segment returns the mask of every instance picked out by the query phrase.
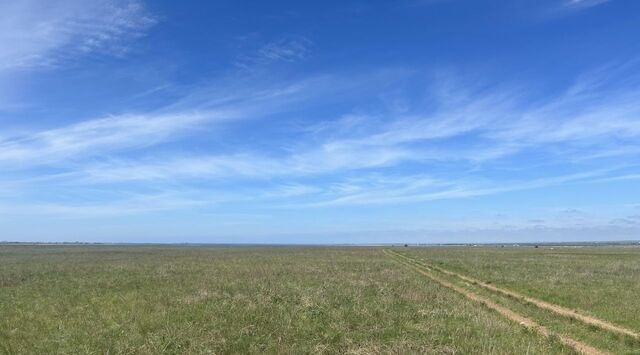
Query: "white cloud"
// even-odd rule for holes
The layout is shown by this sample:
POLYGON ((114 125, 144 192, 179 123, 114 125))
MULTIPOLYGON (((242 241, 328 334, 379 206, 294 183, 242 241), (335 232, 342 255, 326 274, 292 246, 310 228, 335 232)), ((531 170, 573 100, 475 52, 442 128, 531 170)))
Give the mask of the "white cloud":
POLYGON ((146 30, 157 22, 156 18, 147 12, 141 2, 134 0, 25 0, 21 1, 5 1, 0 4, 0 48, 0 71, 4 70, 59 66, 80 56, 96 53, 114 56, 121 56, 127 53, 129 41, 144 34, 146 30))
POLYGON ((299 61, 309 57, 312 51, 313 43, 310 39, 302 36, 287 36, 267 43, 258 48, 256 52, 252 54, 244 54, 239 57, 235 64, 239 68, 250 71, 273 63, 282 62, 286 62, 290 63, 299 61))
POLYGON ((603 140, 633 138, 640 135, 640 92, 636 89, 629 89, 622 92, 603 92, 596 95, 576 95, 571 93, 552 100, 548 103, 528 111, 522 112, 519 119, 493 130, 492 137, 501 140, 524 142, 530 144, 557 143, 580 143, 594 146, 601 145, 603 140))
POLYGON ((251 86, 244 84, 230 88, 231 84, 223 82, 217 87, 206 86, 195 90, 157 110, 146 112, 115 115, 80 121, 60 127, 40 130, 33 130, 25 133, 0 135, 0 168, 17 168, 28 169, 35 166, 59 163, 64 160, 86 159, 99 157, 108 161, 93 166, 111 167, 115 170, 107 175, 116 178, 119 165, 130 171, 130 165, 138 166, 139 175, 125 174, 136 180, 138 176, 161 178, 160 172, 184 171, 183 176, 191 176, 190 172, 206 172, 200 166, 218 167, 217 170, 228 170, 248 175, 254 164, 251 160, 253 155, 245 152, 233 153, 227 156, 207 156, 200 158, 188 158, 184 161, 164 157, 158 161, 147 161, 129 162, 125 159, 112 158, 110 154, 157 145, 169 141, 174 141, 204 130, 211 133, 211 128, 220 123, 232 120, 253 120, 289 109, 293 105, 309 98, 319 87, 326 85, 330 78, 315 78, 309 80, 278 85, 262 86, 258 84, 251 86), (232 162, 235 167, 224 168, 232 162))
POLYGON ((453 180, 436 179, 422 175, 416 176, 407 176, 396 179, 387 179, 386 183, 373 187, 355 188, 355 193, 350 192, 324 200, 303 205, 307 207, 319 207, 351 205, 397 204, 473 197, 491 195, 502 193, 548 187, 561 185, 567 183, 584 182, 582 183, 597 182, 595 179, 611 172, 608 168, 604 170, 583 172, 566 175, 548 177, 523 181, 506 182, 484 181, 480 179, 453 180))
POLYGON ((225 119, 224 113, 201 113, 196 112, 192 113, 165 114, 161 115, 131 115, 113 116, 80 122, 64 127, 51 129, 15 137, 0 139, 0 162, 4 166, 30 166, 55 163, 65 159, 70 159, 80 156, 96 156, 107 151, 112 152, 127 148, 129 149, 155 145, 168 139, 174 138, 175 134, 193 127, 202 121, 214 119, 225 119))
POLYGON ((184 196, 184 191, 177 193, 170 191, 161 191, 156 193, 136 194, 129 196, 122 196, 118 194, 107 201, 97 201, 93 200, 83 201, 45 202, 14 203, 10 205, 0 204, 0 212, 9 213, 13 215, 30 215, 53 216, 59 218, 80 219, 91 217, 127 216, 137 214, 144 214, 152 212, 173 211, 183 209, 199 208, 217 203, 213 198, 200 198, 184 196))
POLYGON ((115 159, 107 160, 85 166, 80 172, 79 178, 87 183, 107 183, 133 181, 155 181, 204 180, 214 178, 245 177, 259 178, 265 176, 272 176, 285 171, 286 167, 279 162, 253 155, 239 154, 237 155, 203 156, 189 156, 165 157, 161 159, 139 160, 115 159))
POLYGON ((268 61, 294 61, 302 59, 308 56, 312 42, 304 37, 299 37, 297 38, 288 38, 266 44, 258 51, 258 56, 268 61))
POLYGON ((341 171, 349 171, 394 165, 399 160, 409 159, 409 153, 387 149, 369 150, 358 152, 351 150, 343 152, 328 152, 321 148, 279 157, 253 153, 245 153, 192 156, 165 156, 161 158, 143 159, 109 159, 83 165, 77 172, 76 177, 85 183, 107 183, 133 181, 169 181, 192 180, 225 180, 239 178, 268 179, 274 177, 287 177, 291 178, 335 173, 341 171))
MULTIPOLYGON (((279 206, 320 206, 394 204, 480 196, 566 184, 632 178, 636 176, 635 166, 612 164, 617 156, 627 157, 640 148, 640 93, 631 81, 615 90, 611 89, 611 70, 604 70, 595 75, 586 75, 565 91, 542 100, 531 101, 523 88, 501 87, 491 90, 474 90, 467 85, 460 89, 450 80, 444 90, 435 83, 436 101, 429 109, 418 107, 398 112, 391 110, 369 113, 365 110, 340 115, 338 119, 316 122, 300 129, 285 125, 278 126, 286 140, 272 139, 273 130, 263 137, 260 131, 266 122, 256 122, 257 118, 288 111, 293 104, 326 103, 327 95, 334 95, 345 87, 327 88, 339 82, 327 78, 249 89, 241 86, 228 90, 202 90, 155 113, 125 115, 89 120, 62 127, 0 139, 0 163, 3 168, 19 172, 22 167, 28 176, 30 169, 46 163, 55 168, 49 182, 63 186, 106 187, 117 190, 130 183, 161 187, 172 185, 188 186, 206 183, 252 182, 255 186, 226 196, 231 200, 256 202, 288 197, 292 200, 279 206), (210 130, 193 130, 227 119, 243 120, 241 131, 269 142, 270 148, 261 152, 252 144, 229 145, 222 149, 191 151, 190 145, 185 149, 152 150, 142 149, 199 135, 210 130), (525 174, 512 181, 483 177, 482 172, 501 165, 507 168, 525 170, 525 174), (550 163, 567 165, 564 175, 554 176, 541 171, 550 163), (541 156, 540 168, 520 163, 520 153, 541 156), (597 167, 603 157, 609 159, 605 170, 597 167), (188 111, 188 106, 205 109, 188 111), (571 165, 580 160, 580 167, 571 165)), ((344 80, 349 88, 368 86, 369 81, 344 80)))
POLYGON ((602 4, 610 1, 612 0, 569 0, 565 2, 565 6, 572 8, 583 8, 590 7, 602 4))

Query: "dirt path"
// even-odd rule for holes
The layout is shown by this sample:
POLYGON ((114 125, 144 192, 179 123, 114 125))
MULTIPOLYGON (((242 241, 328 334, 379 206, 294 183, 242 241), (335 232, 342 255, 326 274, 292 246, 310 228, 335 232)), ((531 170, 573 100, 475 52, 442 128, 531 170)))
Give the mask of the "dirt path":
POLYGON ((421 274, 437 282, 443 286, 451 289, 474 301, 479 302, 496 311, 507 318, 537 332, 546 337, 556 336, 560 342, 573 348, 583 354, 591 355, 608 354, 577 340, 552 332, 545 327, 538 324, 533 320, 515 312, 510 309, 493 302, 485 298, 467 290, 424 270, 421 268, 402 259, 403 255, 390 251, 384 250, 384 253, 403 265, 408 266, 412 268, 421 274))
MULTIPOLYGON (((448 275, 457 277, 461 279, 478 285, 490 290, 514 297, 533 304, 537 306, 554 312, 561 315, 574 318, 583 322, 603 329, 637 338, 640 338, 640 333, 634 331, 612 323, 592 316, 581 314, 575 310, 527 296, 517 292, 504 288, 500 288, 482 281, 468 276, 447 270, 440 267, 422 263, 428 267, 448 275)), ((392 252, 403 258, 415 262, 421 262, 400 253, 392 252)))

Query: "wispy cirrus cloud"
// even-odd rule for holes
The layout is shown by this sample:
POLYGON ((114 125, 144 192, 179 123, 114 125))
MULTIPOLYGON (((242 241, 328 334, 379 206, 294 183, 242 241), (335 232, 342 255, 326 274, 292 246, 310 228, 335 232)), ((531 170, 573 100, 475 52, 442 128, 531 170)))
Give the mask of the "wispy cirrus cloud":
POLYGON ((156 145, 169 139, 174 139, 176 134, 183 132, 206 120, 221 119, 227 118, 224 113, 201 112, 184 113, 157 115, 129 115, 113 116, 83 121, 63 127, 50 129, 8 138, 0 139, 0 164, 5 167, 16 165, 26 167, 47 164, 53 164, 62 160, 83 157, 100 155, 106 151, 113 152, 125 149, 131 149, 156 145))
POLYGON ((108 201, 101 200, 73 201, 32 201, 28 203, 14 203, 10 205, 0 204, 0 212, 10 213, 14 215, 28 215, 51 216, 59 218, 81 218, 120 216, 146 214, 153 212, 172 211, 209 206, 218 202, 214 197, 205 198, 192 196, 186 196, 184 191, 178 192, 167 190, 165 191, 156 191, 145 193, 113 193, 108 201))
POLYGON ((260 48, 257 55, 259 57, 266 61, 274 62, 275 61, 294 61, 303 59, 309 55, 313 42, 304 37, 293 37, 284 39, 269 43, 260 48))
POLYGON ((303 36, 286 36, 267 43, 260 46, 255 52, 248 54, 244 54, 240 56, 235 63, 236 67, 241 69, 250 71, 270 64, 279 62, 292 63, 305 59, 311 55, 314 44, 311 40, 303 36))
MULTIPOLYGON (((583 76, 564 90, 533 100, 523 86, 497 86, 490 90, 457 84, 455 79, 432 81, 429 93, 432 104, 427 108, 419 104, 399 110, 378 107, 370 112, 364 109, 346 111, 322 121, 307 119, 296 125, 280 125, 278 131, 286 138, 277 149, 258 150, 241 145, 217 151, 153 150, 148 149, 166 142, 177 142, 203 136, 201 128, 227 121, 229 129, 241 123, 245 132, 265 125, 261 117, 274 117, 298 105, 308 107, 336 96, 337 91, 370 86, 368 80, 347 80, 341 89, 335 80, 303 80, 293 83, 233 91, 199 90, 154 113, 126 115, 95 119, 0 140, 0 164, 13 171, 26 170, 45 164, 58 168, 46 183, 114 190, 127 189, 127 183, 158 187, 222 184, 248 180, 252 188, 236 189, 225 197, 229 201, 250 201, 254 204, 278 200, 278 196, 287 196, 289 201, 271 205, 289 208, 398 204, 493 195, 509 192, 635 176, 637 167, 627 165, 615 166, 611 160, 640 148, 640 99, 631 75, 622 86, 611 87, 610 82, 625 73, 608 68, 583 76), (513 160, 530 155, 538 157, 541 168, 557 164, 582 163, 564 174, 543 174, 534 165, 519 166, 525 173, 509 181, 489 177, 496 167, 511 167, 513 160), (610 160, 605 170, 597 167, 603 156, 610 160)), ((220 193, 216 187, 201 195, 220 193)))
POLYGON ((447 180, 421 176, 411 176, 394 179, 387 179, 387 183, 365 188, 354 188, 355 192, 345 194, 306 205, 305 207, 316 207, 360 205, 396 204, 455 199, 492 195, 503 193, 557 186, 569 183, 591 183, 598 182, 598 177, 605 176, 616 169, 604 169, 565 175, 548 177, 524 181, 504 182, 497 184, 492 181, 483 181, 483 179, 447 180))
POLYGON ((569 0, 565 2, 565 6, 569 7, 570 8, 585 8, 594 6, 602 4, 610 1, 612 0, 569 0))
POLYGON ((262 180, 277 177, 292 178, 328 174, 344 171, 350 171, 391 166, 403 160, 413 159, 409 152, 395 151, 390 149, 370 150, 358 152, 352 150, 341 152, 328 152, 322 149, 316 150, 311 150, 283 157, 276 157, 264 154, 243 152, 214 155, 190 156, 164 156, 159 159, 126 159, 104 160, 98 163, 87 164, 76 171, 76 176, 88 182, 103 183, 141 181, 176 181, 183 180, 198 181, 215 179, 220 180, 247 178, 262 180))
POLYGON ((542 1, 524 2, 526 11, 523 15, 527 18, 545 22, 551 20, 558 20, 563 18, 566 16, 571 16, 586 12, 590 10, 597 10, 598 7, 614 1, 612 0, 546 0, 542 1))
MULTIPOLYGON (((121 153, 126 156, 128 151, 152 147, 168 142, 181 140, 204 131, 211 133, 212 128, 234 121, 255 121, 266 116, 284 112, 313 99, 320 93, 339 95, 337 81, 331 77, 315 77, 302 80, 272 84, 256 83, 249 85, 243 80, 222 80, 216 85, 205 85, 189 90, 182 96, 157 109, 145 112, 124 113, 80 120, 66 125, 38 130, 20 130, 16 133, 0 134, 0 169, 28 169, 36 166, 57 164, 64 160, 71 161, 101 157, 116 164, 112 168, 117 171, 117 166, 128 167, 127 159, 114 159, 113 154, 121 153), (329 87, 335 92, 330 93, 329 87)), ((174 164, 172 171, 179 167, 184 171, 204 171, 195 168, 196 164, 225 166, 225 162, 235 161, 238 168, 233 170, 246 172, 250 169, 239 167, 251 153, 239 152, 224 156, 193 157, 181 162, 178 158, 163 158, 167 166, 174 164)), ((147 176, 160 176, 150 171, 164 171, 163 167, 153 167, 143 162, 133 163, 142 172, 147 165, 147 176)), ((348 89, 365 83, 350 83, 345 85, 348 89)), ((125 173, 135 179, 135 175, 125 173)))
POLYGON ((261 235, 291 233, 288 242, 316 232, 315 242, 330 234, 351 241, 405 237, 431 235, 515 235, 582 233, 629 235, 638 231, 636 182, 640 179, 640 61, 614 62, 585 72, 608 58, 623 58, 632 51, 631 18, 612 0, 549 0, 477 7, 483 16, 470 18, 456 1, 403 1, 397 4, 339 6, 335 4, 270 6, 259 13, 247 13, 264 7, 227 5, 220 7, 164 6, 144 0, 27 0, 0 3, 0 184, 0 229, 27 239, 56 232, 61 236, 104 233, 104 241, 115 235, 173 235, 174 241, 197 235, 261 235), (161 20, 154 12, 166 9, 171 20, 152 36, 147 36, 161 20), (376 25, 403 22, 381 34, 376 25), (434 25, 417 33, 411 32, 426 22, 434 25), (591 44, 615 38, 601 47, 591 44))
POLYGON ((119 57, 126 54, 129 49, 129 42, 143 35, 147 29, 157 23, 158 19, 147 11, 142 3, 136 0, 58 0, 54 1, 26 0, 24 1, 9 1, 0 3, 0 11, 3 15, 0 19, 0 45, 3 49, 0 55, 0 70, 55 67, 80 57, 92 54, 99 54, 119 57))

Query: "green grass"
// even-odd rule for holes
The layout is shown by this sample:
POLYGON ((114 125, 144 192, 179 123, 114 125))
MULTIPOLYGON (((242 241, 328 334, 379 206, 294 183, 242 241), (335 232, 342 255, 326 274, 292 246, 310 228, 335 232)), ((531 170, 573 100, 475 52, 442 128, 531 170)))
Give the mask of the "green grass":
MULTIPOLYGON (((594 347, 614 354, 640 354, 640 340, 629 336, 611 332, 583 322, 571 317, 563 316, 549 310, 544 309, 518 298, 487 289, 475 283, 463 280, 455 276, 444 273, 434 269, 429 269, 427 265, 416 259, 412 260, 398 259, 399 261, 418 266, 436 276, 498 304, 506 307, 517 313, 535 321, 539 324, 556 333, 577 340, 594 347)), ((410 253, 400 253, 406 256, 410 253)))
POLYGON ((429 280, 397 263, 375 248, 194 247, 124 246, 0 246, 0 353, 9 353, 251 353, 469 353, 520 354, 574 353, 556 341, 544 338, 509 321, 491 310, 429 280))
POLYGON ((410 248, 401 250, 411 256, 466 275, 540 299, 578 310, 583 313, 593 315, 640 332, 640 247, 545 247, 491 248, 487 247, 465 248, 410 248))

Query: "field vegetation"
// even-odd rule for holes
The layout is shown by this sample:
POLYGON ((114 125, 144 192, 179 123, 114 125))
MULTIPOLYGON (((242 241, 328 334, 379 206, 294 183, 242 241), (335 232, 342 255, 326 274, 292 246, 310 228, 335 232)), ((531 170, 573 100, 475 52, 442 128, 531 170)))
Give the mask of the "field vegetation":
MULTIPOLYGON (((421 274, 381 248, 334 247, 95 246, 79 245, 50 246, 2 245, 0 249, 0 354, 55 353, 111 354, 118 353, 156 354, 165 353, 412 353, 574 354, 577 350, 556 336, 544 336, 534 329, 525 327, 482 304, 421 274)), ((632 353, 638 349, 635 339, 591 328, 513 299, 501 298, 483 288, 441 274, 457 284, 535 319, 555 333, 570 335, 600 349, 618 353, 632 353)), ((474 263, 489 263, 491 252, 465 249, 430 249, 396 248, 417 263, 432 262, 516 288, 511 275, 519 272, 503 264, 515 260, 508 254, 496 259, 498 267, 504 268, 504 279, 495 278, 490 265, 476 267, 474 263)), ((636 275, 613 276, 618 298, 606 300, 612 309, 600 314, 602 308, 586 308, 606 318, 637 329, 635 321, 613 310, 621 302, 632 302, 618 310, 630 310, 639 303, 623 290, 637 276, 637 251, 622 250, 631 266, 619 264, 616 258, 601 250, 593 265, 606 266, 606 270, 636 270, 636 275)), ((564 290, 550 278, 533 284, 524 281, 518 289, 527 292, 536 284, 548 289, 534 295, 557 301, 564 290)), ((526 258, 545 257, 544 251, 510 251, 526 258)), ((599 286, 575 287, 565 291, 589 293, 599 286)), ((566 305, 586 307, 590 304, 576 301, 566 305)), ((577 256, 569 261, 589 266, 577 256)), ((542 278, 550 269, 543 266, 539 271, 542 278)), ((578 274, 573 282, 579 283, 584 275, 578 274)))
POLYGON ((532 319, 560 336, 564 336, 605 352, 618 353, 640 353, 640 329, 638 321, 640 302, 637 296, 640 278, 640 249, 633 247, 590 248, 586 247, 506 248, 415 248, 402 250, 397 255, 406 262, 412 263, 494 302, 532 319))
POLYGON ((451 270, 518 291, 524 294, 561 305, 629 327, 640 332, 640 247, 558 247, 520 247, 410 248, 407 254, 423 260, 431 262, 451 270))

